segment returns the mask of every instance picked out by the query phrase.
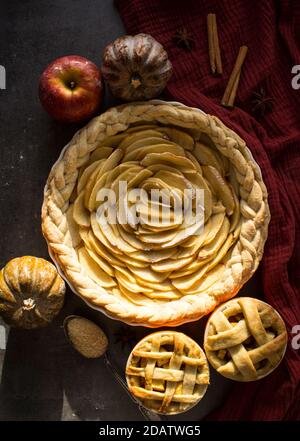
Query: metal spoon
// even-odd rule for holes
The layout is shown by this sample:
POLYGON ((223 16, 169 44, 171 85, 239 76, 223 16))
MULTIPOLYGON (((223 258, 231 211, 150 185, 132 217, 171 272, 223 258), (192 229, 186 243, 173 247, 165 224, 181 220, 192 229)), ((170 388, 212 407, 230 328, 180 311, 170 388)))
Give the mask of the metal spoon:
MULTIPOLYGON (((110 372, 112 373, 116 380, 122 387, 133 402, 137 405, 140 412, 146 420, 151 421, 160 421, 165 419, 164 417, 149 410, 144 407, 133 397, 128 388, 126 383, 122 377, 118 372, 112 361, 112 358, 109 353, 108 346, 101 356, 104 356, 105 363, 110 372)), ((67 339, 72 346, 76 350, 80 353, 80 352, 74 345, 72 340, 69 335, 68 329, 68 325, 71 320, 76 318, 77 319, 83 319, 84 317, 73 315, 69 315, 71 316, 66 317, 63 323, 64 332, 67 339)), ((102 329, 98 325, 94 324, 100 329, 102 329)))

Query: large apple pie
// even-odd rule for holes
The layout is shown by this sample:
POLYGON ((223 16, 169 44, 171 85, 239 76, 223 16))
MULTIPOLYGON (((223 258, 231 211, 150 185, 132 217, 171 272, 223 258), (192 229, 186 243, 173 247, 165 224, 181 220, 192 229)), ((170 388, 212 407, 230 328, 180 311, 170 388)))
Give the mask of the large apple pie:
POLYGON ((199 318, 213 310, 218 304, 234 296, 255 271, 262 256, 269 220, 267 192, 259 170, 243 140, 234 132, 222 124, 218 118, 179 104, 152 101, 115 107, 95 118, 74 136, 51 171, 46 185, 42 215, 42 227, 51 253, 72 288, 93 307, 99 308, 111 316, 129 323, 155 327, 167 324, 173 326, 199 318), (110 203, 113 208, 120 209, 124 201, 139 212, 138 224, 128 217, 126 222, 121 222, 119 209, 114 222, 102 222, 107 213, 107 201, 98 197, 100 191, 109 189, 120 195, 120 182, 126 182, 127 188, 123 196, 110 203), (196 208, 195 196, 199 190, 204 195, 202 207, 204 213, 200 223, 195 216, 189 224, 174 209, 176 203, 184 200, 186 190, 190 191, 189 206, 192 212, 196 208), (169 201, 129 200, 129 189, 142 189, 147 196, 154 189, 172 192, 169 201), (169 218, 164 220, 163 207, 169 209, 169 218))

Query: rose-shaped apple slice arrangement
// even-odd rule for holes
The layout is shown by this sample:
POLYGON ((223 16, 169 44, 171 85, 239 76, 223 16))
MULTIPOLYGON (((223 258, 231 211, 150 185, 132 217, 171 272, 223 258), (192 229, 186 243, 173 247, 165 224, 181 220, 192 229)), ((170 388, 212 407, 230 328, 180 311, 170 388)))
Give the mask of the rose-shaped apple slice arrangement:
POLYGON ((59 58, 52 62, 45 70, 41 76, 39 84, 39 95, 41 103, 47 112, 55 119, 62 122, 75 123, 83 121, 94 115, 101 105, 103 94, 103 84, 100 71, 94 63, 81 56, 74 55, 59 58))
POLYGON ((228 183, 228 164, 216 150, 200 143, 195 144, 193 139, 188 133, 169 127, 148 125, 135 127, 104 140, 102 145, 92 153, 89 163, 80 170, 77 188, 74 192, 74 203, 70 204, 67 217, 74 247, 77 251, 79 260, 88 275, 102 287, 108 290, 118 297, 126 298, 137 305, 144 305, 154 300, 162 302, 179 299, 182 295, 202 293, 216 281, 224 270, 224 261, 238 237, 240 229, 240 213, 238 200, 235 190, 233 173, 228 183), (97 196, 103 187, 118 192, 119 181, 127 181, 128 190, 139 187, 149 192, 153 189, 175 189, 178 197, 182 197, 185 189, 204 190, 204 227, 202 232, 198 234, 199 227, 196 223, 188 226, 172 215, 168 225, 162 225, 159 207, 140 204, 138 209, 141 221, 138 225, 124 224, 117 221, 116 225, 107 223, 102 219, 102 205, 97 196))

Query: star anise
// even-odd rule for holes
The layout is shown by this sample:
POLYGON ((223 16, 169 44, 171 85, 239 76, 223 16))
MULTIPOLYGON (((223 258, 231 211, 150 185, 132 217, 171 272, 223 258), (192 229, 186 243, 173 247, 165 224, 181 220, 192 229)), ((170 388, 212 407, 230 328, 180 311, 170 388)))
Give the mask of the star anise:
POLYGON ((251 107, 252 112, 258 116, 262 116, 271 111, 272 111, 273 107, 273 99, 268 94, 265 87, 261 86, 257 91, 253 93, 252 98, 251 105, 252 103, 252 109, 251 107))
POLYGON ((187 50, 191 50, 195 43, 194 39, 192 35, 187 29, 188 28, 183 27, 183 28, 177 30, 173 38, 175 44, 179 47, 187 50))
POLYGON ((120 344, 123 350, 127 345, 130 349, 131 348, 137 343, 138 339, 134 331, 130 326, 122 325, 114 332, 115 339, 115 343, 120 343, 120 344))

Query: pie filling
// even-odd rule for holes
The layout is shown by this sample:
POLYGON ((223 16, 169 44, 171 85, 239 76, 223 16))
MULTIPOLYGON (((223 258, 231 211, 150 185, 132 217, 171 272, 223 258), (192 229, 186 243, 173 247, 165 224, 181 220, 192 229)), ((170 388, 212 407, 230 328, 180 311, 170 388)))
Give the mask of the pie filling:
POLYGON ((161 413, 172 414, 180 413, 186 411, 196 404, 203 396, 209 383, 209 371, 206 359, 202 350, 193 340, 181 333, 164 331, 155 333, 148 336, 135 346, 128 360, 126 370, 126 376, 129 389, 134 396, 146 407, 151 410, 161 413))
POLYGON ((91 154, 88 162, 79 169, 77 184, 73 192, 67 214, 68 227, 80 264, 91 279, 111 294, 136 305, 146 305, 155 302, 162 303, 179 299, 183 296, 202 293, 219 280, 224 271, 225 265, 239 236, 241 223, 239 187, 235 170, 226 158, 220 153, 207 135, 201 135, 196 142, 192 134, 174 127, 149 124, 135 126, 106 139, 91 154), (112 190, 116 196, 115 200, 102 197, 102 190, 112 190), (158 190, 162 192, 158 198, 153 200, 152 190, 158 190), (142 196, 133 199, 132 191, 137 188, 142 196), (112 222, 107 216, 110 209, 114 210, 115 215, 112 222), (126 182, 124 193, 120 194, 120 184, 126 182), (192 217, 187 219, 186 207, 192 217), (199 204, 197 197, 200 193, 202 198, 199 204), (161 194, 170 195, 165 199, 161 194), (181 203, 182 210, 177 210, 181 203), (124 223, 124 212, 127 216, 124 223))

